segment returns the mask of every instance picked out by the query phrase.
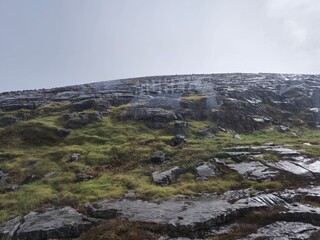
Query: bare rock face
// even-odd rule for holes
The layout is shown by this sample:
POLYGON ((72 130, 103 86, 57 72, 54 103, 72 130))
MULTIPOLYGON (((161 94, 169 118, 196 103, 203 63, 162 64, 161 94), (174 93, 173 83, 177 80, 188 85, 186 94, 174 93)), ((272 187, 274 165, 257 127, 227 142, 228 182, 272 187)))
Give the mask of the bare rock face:
POLYGON ((5 240, 5 237, 13 237, 13 239, 27 240, 32 239, 36 240, 47 239, 60 239, 75 238, 79 236, 83 231, 87 230, 94 225, 98 223, 98 220, 91 218, 89 218, 79 213, 74 209, 70 207, 66 207, 59 209, 50 209, 42 213, 32 212, 22 218, 18 217, 4 224, 0 225, 0 238, 5 240))
MULTIPOLYGON (((293 116, 299 113, 302 121, 312 126, 319 126, 320 116, 320 105, 319 101, 320 91, 320 75, 270 74, 244 74, 227 74, 191 75, 147 77, 103 82, 74 86, 50 89, 9 92, 0 94, 0 111, 10 111, 20 109, 27 109, 34 110, 43 105, 58 102, 67 101, 71 102, 71 111, 80 112, 87 109, 93 109, 100 113, 106 113, 110 107, 127 104, 127 108, 119 116, 121 120, 133 119, 146 122, 151 128, 162 128, 170 122, 177 120, 215 120, 220 127, 232 129, 238 132, 251 132, 262 128, 273 122, 280 125, 285 121, 294 124, 293 116)), ((10 124, 16 119, 3 119, 5 124, 10 124)), ((71 122, 71 128, 80 125, 71 122)))
POLYGON ((320 227, 305 223, 299 222, 285 222, 279 221, 259 229, 256 234, 252 234, 241 240, 249 240, 268 239, 272 240, 281 239, 288 239, 311 240, 315 240, 320 238, 320 227))

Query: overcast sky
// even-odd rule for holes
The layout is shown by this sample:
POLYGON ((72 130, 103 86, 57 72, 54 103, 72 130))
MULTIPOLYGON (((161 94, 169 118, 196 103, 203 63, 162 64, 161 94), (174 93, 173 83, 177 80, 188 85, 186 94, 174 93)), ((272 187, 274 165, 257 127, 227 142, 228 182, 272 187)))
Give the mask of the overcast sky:
POLYGON ((0 91, 24 89, 44 88, 141 76, 179 74, 230 72, 271 72, 294 73, 320 73, 320 0, 314 0, 44 0, 0 0, 0 91))

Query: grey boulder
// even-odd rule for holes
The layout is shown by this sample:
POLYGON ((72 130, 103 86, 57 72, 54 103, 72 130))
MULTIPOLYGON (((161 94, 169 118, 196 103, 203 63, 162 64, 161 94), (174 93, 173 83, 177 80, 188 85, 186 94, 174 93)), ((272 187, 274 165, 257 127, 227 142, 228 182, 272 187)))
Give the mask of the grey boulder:
POLYGON ((305 223, 297 222, 285 222, 279 221, 266 226, 265 226, 257 231, 257 233, 251 234, 241 240, 256 240, 260 239, 277 240, 292 240, 296 239, 303 240, 314 240, 319 239, 320 235, 320 227, 305 223))
POLYGON ((5 239, 5 237, 13 237, 17 239, 23 240, 27 240, 31 239, 35 240, 50 239, 56 239, 75 238, 79 236, 82 232, 87 230, 98 222, 98 220, 91 218, 89 218, 79 213, 74 209, 70 207, 65 207, 58 209, 49 209, 42 213, 35 212, 31 212, 23 218, 18 217, 0 226, 0 235, 1 239, 5 239))
POLYGON ((213 165, 209 163, 204 163, 202 164, 196 168, 197 180, 202 181, 200 180, 205 180, 209 179, 218 175, 219 173, 218 169, 213 165))
POLYGON ((160 172, 161 171, 157 171, 152 174, 152 178, 155 183, 161 185, 168 185, 176 182, 177 177, 182 173, 182 169, 179 167, 175 167, 166 171, 160 172))

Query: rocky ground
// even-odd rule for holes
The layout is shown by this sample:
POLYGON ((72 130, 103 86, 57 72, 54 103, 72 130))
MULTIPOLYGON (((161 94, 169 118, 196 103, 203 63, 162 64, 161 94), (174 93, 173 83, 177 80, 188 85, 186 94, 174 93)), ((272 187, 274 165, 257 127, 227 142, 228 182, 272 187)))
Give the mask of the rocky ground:
POLYGON ((320 75, 262 74, 228 74, 169 76, 150 77, 104 82, 60 88, 0 93, 0 239, 217 239, 320 239, 320 75))

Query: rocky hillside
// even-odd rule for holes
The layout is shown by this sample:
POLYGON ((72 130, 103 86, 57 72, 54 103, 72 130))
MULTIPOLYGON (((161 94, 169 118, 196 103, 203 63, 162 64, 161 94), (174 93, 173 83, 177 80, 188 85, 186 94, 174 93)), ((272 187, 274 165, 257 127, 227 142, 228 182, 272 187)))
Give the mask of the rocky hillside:
MULTIPOLYGON (((107 113, 111 106, 124 106, 125 110, 119 116, 120 120, 132 119, 145 121, 150 126, 154 128, 162 128, 168 123, 175 120, 208 120, 215 121, 219 126, 230 128, 237 131, 253 131, 261 129, 270 123, 279 124, 299 124, 303 121, 311 126, 318 124, 320 120, 320 75, 255 74, 233 74, 195 75, 150 77, 104 82, 60 88, 29 91, 2 93, 0 97, 0 109, 4 111, 11 111, 21 109, 35 110, 44 105, 67 101, 71 103, 71 111, 76 112, 92 108, 103 114, 107 113)), ((18 115, 8 119, 1 119, 2 126, 17 121, 28 119, 29 115, 18 115)))
POLYGON ((180 237, 206 239, 320 239, 320 189, 320 75, 264 74, 235 74, 160 76, 111 81, 58 88, 0 93, 0 239, 174 239, 180 237))

